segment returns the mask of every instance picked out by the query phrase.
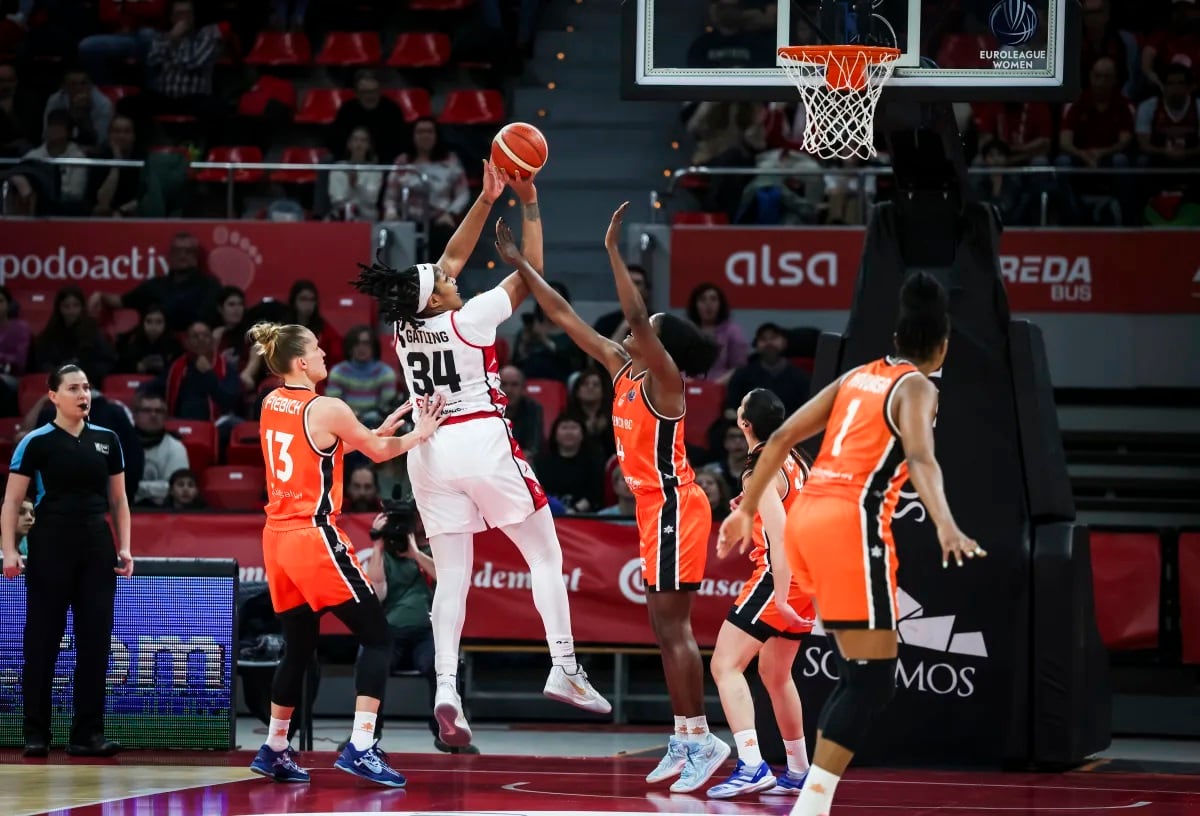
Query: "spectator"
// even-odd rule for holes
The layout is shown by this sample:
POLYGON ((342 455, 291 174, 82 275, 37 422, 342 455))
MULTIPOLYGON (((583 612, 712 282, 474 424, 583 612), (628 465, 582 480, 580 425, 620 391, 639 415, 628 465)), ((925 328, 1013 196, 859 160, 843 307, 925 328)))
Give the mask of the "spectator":
POLYGON ((16 529, 18 553, 23 557, 28 555, 28 546, 27 537, 35 522, 35 505, 31 499, 27 498, 21 502, 16 529))
POLYGON ((615 452, 615 440, 612 424, 612 411, 613 387, 610 379, 590 366, 576 376, 570 390, 565 412, 583 419, 586 439, 607 458, 615 452))
POLYGON ((222 121, 225 112, 221 97, 213 95, 213 74, 223 35, 215 24, 196 29, 193 0, 172 0, 170 13, 170 28, 164 33, 156 34, 145 61, 148 67, 148 89, 133 99, 149 114, 191 115, 197 119, 200 126, 210 132, 222 121))
POLYGON ((1200 156, 1200 118, 1198 114, 1193 73, 1186 65, 1176 63, 1167 67, 1162 74, 1162 95, 1146 100, 1138 106, 1135 126, 1140 150, 1139 164, 1160 167, 1195 167, 1200 156))
POLYGON ((715 285, 706 283, 695 287, 688 298, 687 317, 706 334, 718 342, 719 350, 717 360, 707 374, 707 379, 724 384, 728 382, 735 369, 745 364, 749 353, 748 345, 741 329, 732 319, 728 301, 723 291, 715 285))
POLYGON ((533 460, 541 451, 544 417, 542 406, 534 400, 525 397, 525 374, 514 365, 507 365, 500 369, 499 373, 501 388, 507 400, 505 417, 510 424, 512 433, 527 458, 533 460))
POLYGON ((136 493, 135 502, 160 505, 165 501, 169 488, 169 479, 172 474, 190 467, 187 451, 183 443, 166 431, 167 403, 161 392, 147 387, 139 390, 134 400, 134 425, 144 453, 144 469, 136 493))
POLYGON ((379 339, 368 326, 356 326, 347 333, 343 351, 345 359, 333 366, 329 373, 325 392, 327 396, 342 399, 350 407, 361 422, 371 427, 378 426, 394 407, 397 394, 396 380, 397 372, 380 360, 381 350, 379 339))
POLYGON ((754 339, 754 354, 745 365, 735 370, 728 384, 725 409, 727 418, 735 418, 737 409, 745 395, 755 388, 765 388, 778 395, 783 402, 788 415, 798 409, 809 396, 810 380, 805 372, 792 364, 785 357, 787 350, 787 335, 783 328, 773 323, 764 323, 757 328, 754 339))
POLYGON ((732 496, 741 493, 741 474, 744 469, 748 452, 748 444, 742 432, 733 421, 721 418, 709 430, 711 453, 715 459, 703 467, 720 475, 724 481, 728 496, 732 496))
POLYGON ((170 364, 184 352, 174 335, 166 331, 166 318, 162 308, 152 303, 143 313, 138 326, 118 337, 118 371, 128 373, 162 375, 170 364))
POLYGON ((171 474, 169 481, 168 496, 161 506, 167 509, 178 511, 194 511, 207 509, 207 505, 199 490, 196 474, 191 469, 181 469, 171 474))
POLYGON ((593 513, 602 506, 604 490, 603 477, 604 459, 595 449, 586 443, 583 419, 565 413, 556 418, 551 428, 546 448, 536 460, 535 471, 547 494, 558 498, 571 513, 593 513))
POLYGON ((288 29, 298 32, 303 30, 309 0, 271 0, 271 9, 270 26, 278 30, 288 29))
POLYGON ((195 236, 188 232, 179 232, 173 237, 167 257, 168 275, 149 278, 124 295, 96 292, 89 301, 90 312, 97 317, 105 306, 110 309, 132 308, 144 313, 153 304, 161 306, 167 319, 167 329, 172 332, 184 332, 195 322, 209 317, 216 305, 221 286, 219 281, 202 270, 200 246, 195 236))
POLYGON ((1160 91, 1164 89, 1165 79, 1162 75, 1168 65, 1180 61, 1196 70, 1200 67, 1200 7, 1195 0, 1172 0, 1170 23, 1168 27, 1147 37, 1141 56, 1142 72, 1151 87, 1160 91))
POLYGON ((614 467, 610 474, 612 490, 617 499, 617 503, 598 511, 597 515, 608 516, 636 517, 636 504, 634 496, 625 480, 621 467, 619 465, 614 467))
MULTIPOLYGON (((372 171, 332 170, 328 177, 328 190, 333 217, 349 220, 379 221, 379 203, 384 173, 372 171)), ((339 163, 352 164, 377 164, 380 160, 374 149, 370 132, 364 127, 358 127, 351 131, 345 146, 345 158, 339 163)))
POLYGON ((691 43, 687 55, 687 68, 738 68, 753 67, 768 68, 774 66, 774 52, 775 30, 773 24, 768 31, 764 30, 756 32, 747 31, 745 25, 746 17, 740 0, 711 0, 708 7, 710 23, 709 30, 699 36, 691 43))
MULTIPOLYGON (((1024 192, 1020 179, 1012 175, 997 172, 983 176, 977 175, 972 177, 971 182, 980 201, 992 204, 1000 214, 1001 222, 1006 225, 1028 224, 1033 214, 1029 211, 1033 203, 1024 192)), ((985 166, 997 169, 1007 166, 1010 154, 1006 143, 998 139, 993 139, 988 141, 982 149, 982 159, 985 166)), ((772 386, 764 385, 762 387, 775 390, 772 386)), ((794 409, 788 408, 789 413, 794 409)))
POLYGON ((241 288, 234 286, 223 286, 218 296, 216 321, 213 330, 213 337, 218 353, 225 357, 227 364, 239 369, 247 354, 247 345, 246 334, 250 327, 246 319, 245 296, 241 288))
MULTIPOLYGON (((98 216, 128 217, 137 215, 140 194, 141 168, 96 166, 88 169, 86 201, 92 207, 91 214, 98 216)), ((133 120, 125 116, 117 116, 112 119, 107 132, 107 143, 96 152, 96 159, 139 160, 144 158, 144 152, 137 147, 133 120)))
MULTIPOLYGON (((526 377, 537 379, 553 379, 564 383, 571 374, 583 368, 586 363, 586 358, 570 337, 548 318, 539 304, 533 310, 522 314, 522 327, 516 336, 513 348, 512 362, 520 367, 526 377)), ((569 303, 571 299, 568 289, 562 283, 550 282, 551 286, 569 303)))
POLYGON ((1136 95, 1139 76, 1140 62, 1138 42, 1132 33, 1119 29, 1112 17, 1110 0, 1083 0, 1083 33, 1080 51, 1080 75, 1084 76, 1100 57, 1109 57, 1117 68, 1118 84, 1125 96, 1132 98, 1136 95))
POLYGON ((32 333, 30 326, 26 321, 14 315, 16 307, 10 291, 6 286, 0 285, 0 411, 5 416, 17 416, 18 404, 19 380, 25 372, 30 352, 32 333))
POLYGON ((374 470, 368 463, 348 469, 344 478, 345 512, 378 512, 381 506, 381 502, 378 479, 374 470))
POLYGON ((432 117, 420 117, 412 124, 412 147, 395 157, 395 168, 389 176, 384 200, 385 218, 390 221, 399 218, 402 212, 402 195, 405 188, 409 190, 408 208, 405 217, 420 224, 428 222, 427 249, 430 258, 441 257, 447 243, 472 202, 466 174, 459 158, 442 139, 436 120, 432 117))
POLYGON ((69 362, 75 362, 86 372, 89 382, 98 384, 115 369, 116 357, 115 352, 94 320, 84 312, 82 290, 73 285, 59 289, 55 298, 53 311, 45 327, 34 342, 33 367, 37 372, 50 372, 69 362))
POLYGON ((326 362, 331 365, 339 361, 344 353, 342 336, 332 325, 328 323, 320 313, 318 288, 311 280, 300 279, 294 282, 289 292, 288 304, 290 315, 289 322, 305 326, 317 337, 319 346, 327 353, 326 362))
POLYGON ((998 140, 1005 142, 1008 148, 1008 164, 1013 165, 1045 165, 1049 163, 1053 134, 1053 124, 1050 108, 1044 103, 1026 102, 1022 103, 983 103, 975 106, 976 124, 979 135, 979 149, 981 156, 989 141, 998 140))
POLYGON ((696 472, 695 477, 696 484, 700 486, 708 500, 712 515, 713 521, 720 521, 730 514, 729 504, 730 494, 727 481, 719 470, 702 468, 696 472))
POLYGON ((44 113, 44 125, 48 126, 50 113, 59 110, 67 112, 70 125, 69 139, 82 147, 97 148, 108 134, 114 112, 112 102, 93 84, 85 71, 79 67, 70 67, 65 71, 61 89, 48 98, 44 113))
MULTIPOLYGON (((1116 89, 1117 73, 1113 60, 1103 56, 1091 68, 1089 89, 1084 91, 1078 101, 1067 106, 1064 112, 1059 142, 1061 152, 1056 162, 1060 166, 1110 167, 1121 168, 1130 166, 1127 151, 1132 141, 1134 124, 1132 106, 1116 89)), ((1110 199, 1114 190, 1123 193, 1127 183, 1125 179, 1080 180, 1071 185, 1076 193, 1101 195, 1110 199)))
POLYGON ((79 59, 92 80, 100 85, 114 84, 117 79, 112 67, 117 61, 144 61, 157 32, 148 26, 161 27, 164 21, 167 5, 166 0, 145 0, 141 2, 124 2, 120 0, 100 0, 100 22, 107 32, 85 37, 79 41, 78 50, 79 59))
POLYGON ((408 127, 400 107, 392 100, 383 95, 380 81, 375 71, 364 69, 356 74, 354 80, 355 98, 349 100, 340 107, 328 134, 330 151, 335 154, 345 150, 352 132, 359 128, 365 128, 371 136, 371 142, 383 163, 391 163, 402 150, 408 127))
MULTIPOLYGON (((629 334, 628 324, 621 309, 619 308, 602 315, 593 323, 593 328, 601 335, 619 343, 623 341, 629 334)), ((634 284, 647 308, 651 308, 650 302, 650 282, 645 269, 639 264, 626 264, 634 284)))
POLYGON ((241 394, 241 385, 236 368, 227 365, 224 357, 216 353, 212 331, 206 323, 197 320, 187 331, 186 354, 174 361, 168 370, 165 380, 165 390, 170 417, 202 421, 214 421, 236 408, 241 394))
MULTIPOLYGON (((44 132, 45 140, 43 144, 25 154, 25 159, 42 160, 53 158, 82 159, 86 157, 79 145, 70 140, 71 121, 66 111, 56 110, 47 114, 44 132)), ((86 166, 59 165, 57 169, 60 180, 60 202, 75 209, 82 207, 86 191, 88 174, 86 166)))
POLYGON ((41 135, 41 120, 36 102, 32 97, 21 90, 16 69, 12 64, 0 63, 0 157, 20 157, 39 144, 41 135))

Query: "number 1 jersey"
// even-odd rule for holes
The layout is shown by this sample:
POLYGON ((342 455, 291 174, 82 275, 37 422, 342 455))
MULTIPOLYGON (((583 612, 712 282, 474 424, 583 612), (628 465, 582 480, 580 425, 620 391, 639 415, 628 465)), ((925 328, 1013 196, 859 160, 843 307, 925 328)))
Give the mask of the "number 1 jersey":
POLYGON ((341 510, 343 479, 343 458, 340 440, 323 452, 313 445, 308 426, 308 411, 318 396, 308 388, 285 385, 270 392, 263 401, 259 423, 267 483, 266 527, 277 532, 331 524, 341 510))
POLYGON ((495 288, 470 299, 461 309, 422 319, 420 327, 406 323, 396 329, 395 347, 409 394, 415 398, 418 415, 422 401, 436 393, 442 394, 446 401, 443 413, 451 423, 482 416, 503 416, 508 401, 500 387, 499 364, 495 349, 496 328, 512 314, 511 300, 503 289, 495 288))

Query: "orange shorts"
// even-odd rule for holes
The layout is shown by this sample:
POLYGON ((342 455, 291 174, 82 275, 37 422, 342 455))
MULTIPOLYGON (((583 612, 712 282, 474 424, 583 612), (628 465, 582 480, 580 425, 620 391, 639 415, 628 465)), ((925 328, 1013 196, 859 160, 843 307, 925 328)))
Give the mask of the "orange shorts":
MULTIPOLYGON (((774 577, 767 565, 759 565, 743 587, 727 616, 727 620, 755 639, 764 642, 772 637, 798 640, 813 629, 812 624, 802 627, 792 626, 785 623, 774 603, 774 577)), ((802 591, 793 579, 788 592, 789 605, 803 618, 814 619, 815 614, 811 597, 802 591)))
POLYGON ((358 601, 374 592, 344 532, 331 524, 285 531, 264 529, 263 538, 264 566, 274 611, 281 613, 305 604, 316 612, 350 601, 358 601))
POLYGON ((698 485, 692 483, 660 493, 649 493, 636 496, 636 518, 638 523, 643 582, 647 592, 668 591, 693 591, 699 589, 704 575, 713 515, 706 496, 698 485))
POLYGON ((896 630, 898 617, 896 574, 898 563, 890 527, 880 524, 877 518, 869 518, 861 505, 842 499, 802 494, 789 511, 785 532, 786 550, 796 583, 815 598, 816 609, 825 628, 896 630))

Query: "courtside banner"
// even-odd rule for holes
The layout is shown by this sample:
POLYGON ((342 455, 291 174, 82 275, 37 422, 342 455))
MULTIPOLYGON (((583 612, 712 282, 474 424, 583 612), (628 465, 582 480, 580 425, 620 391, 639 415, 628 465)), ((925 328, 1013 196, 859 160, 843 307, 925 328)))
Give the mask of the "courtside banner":
POLYGON ((295 278, 311 279, 326 298, 349 291, 348 282, 356 270, 355 263, 371 258, 371 225, 364 222, 321 222, 281 223, 262 221, 180 221, 96 219, 56 220, 5 221, 0 227, 0 280, 15 293, 34 292, 52 293, 68 284, 78 286, 88 293, 99 291, 123 294, 145 280, 167 274, 167 255, 172 237, 184 231, 196 237, 202 249, 202 266, 225 284, 242 288, 251 302, 268 296, 283 299, 295 278))
MULTIPOLYGON (((563 579, 568 590, 576 641, 583 643, 653 646, 640 570, 636 526, 616 522, 557 518, 555 522, 563 553, 563 579)), ((544 641, 544 630, 533 604, 529 571, 517 548, 502 533, 493 530, 475 536, 474 566, 464 637, 508 641, 544 641)), ((236 558, 242 584, 265 581, 262 552, 263 517, 256 514, 178 514, 134 513, 132 532, 136 557, 236 558)), ((748 557, 735 555, 723 560, 715 555, 715 525, 705 579, 695 603, 692 623, 700 646, 713 646, 722 621, 753 567, 748 557)), ((367 534, 375 514, 346 514, 338 522, 350 538, 365 569, 377 552, 367 534)), ((331 615, 323 616, 322 632, 329 634, 347 631, 331 615)))
MULTIPOLYGON (((1168 314, 1200 313, 1200 230, 1088 230, 1008 229, 1001 235, 1000 267, 1012 312, 1168 314)), ((849 310, 853 297, 865 234, 862 228, 755 228, 680 226, 671 228, 670 259, 671 270, 670 306, 684 308, 691 290, 704 282, 722 287, 734 309, 849 310)))

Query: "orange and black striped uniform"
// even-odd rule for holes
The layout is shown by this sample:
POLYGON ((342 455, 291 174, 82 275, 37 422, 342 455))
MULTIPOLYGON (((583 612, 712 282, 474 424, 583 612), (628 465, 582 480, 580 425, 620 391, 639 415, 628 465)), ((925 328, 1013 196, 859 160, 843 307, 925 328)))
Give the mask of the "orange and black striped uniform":
POLYGON ((712 520, 711 508, 703 491, 694 481, 694 472, 687 458, 684 440, 684 414, 672 419, 657 412, 646 397, 644 383, 646 373, 631 374, 632 363, 626 363, 615 376, 612 417, 617 453, 624 478, 635 496, 643 579, 648 591, 698 590, 703 579, 712 520))
POLYGON ((267 519, 263 534, 264 564, 273 606, 278 613, 306 604, 316 612, 373 594, 373 590, 354 553, 350 540, 335 524, 342 505, 343 452, 340 440, 324 451, 316 448, 309 433, 308 414, 318 396, 308 388, 286 385, 272 391, 263 401, 260 419, 260 435, 266 469, 267 519))
POLYGON ((893 419, 893 402, 899 384, 909 377, 924 376, 908 361, 884 358, 851 370, 841 380, 819 453, 801 497, 789 513, 785 537, 795 580, 815 598, 817 610, 827 628, 895 629, 897 624, 896 551, 890 526, 901 487, 907 481, 908 472, 899 430, 893 419))

